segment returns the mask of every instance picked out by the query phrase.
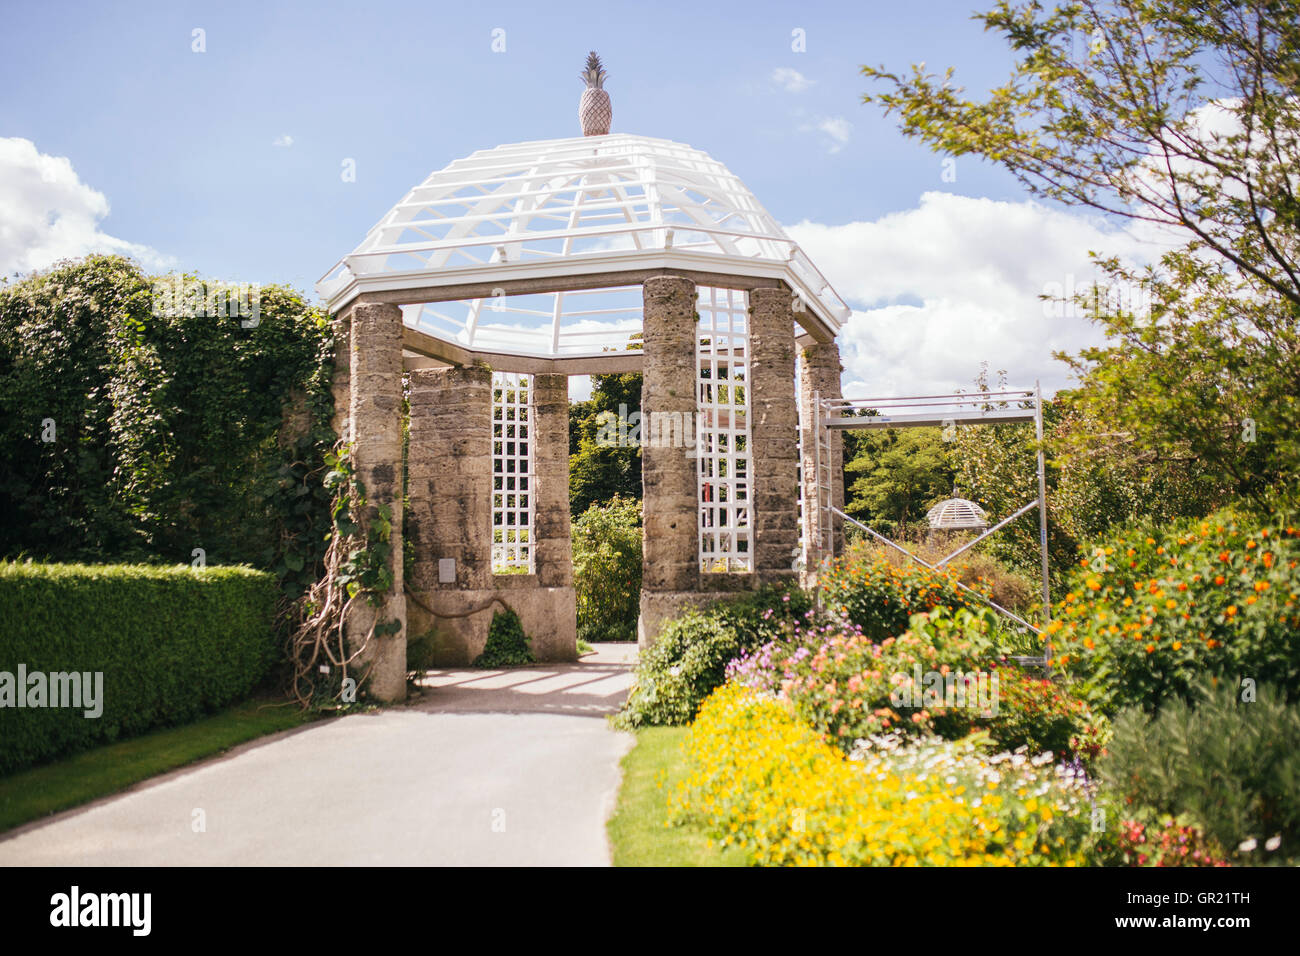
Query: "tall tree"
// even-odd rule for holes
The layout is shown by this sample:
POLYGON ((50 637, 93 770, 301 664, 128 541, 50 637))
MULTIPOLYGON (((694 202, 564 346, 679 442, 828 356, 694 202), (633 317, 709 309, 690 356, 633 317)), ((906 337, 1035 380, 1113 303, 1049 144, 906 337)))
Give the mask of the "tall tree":
POLYGON ((642 377, 639 372, 593 375, 593 394, 589 400, 570 404, 570 493, 571 513, 576 518, 593 504, 607 502, 618 496, 639 501, 642 496, 640 446, 633 441, 639 433, 636 425, 640 415, 642 377))
POLYGON ((1264 503, 1281 486, 1292 486, 1300 465, 1300 217, 1295 170, 1300 159, 1300 4, 1293 0, 1074 0, 1054 6, 1004 2, 976 18, 1005 37, 1017 59, 1012 76, 982 99, 967 99, 949 71, 937 77, 916 66, 905 76, 866 66, 863 72, 888 90, 865 98, 900 116, 903 132, 952 155, 977 154, 1011 172, 1031 194, 1157 227, 1180 244, 1154 264, 1097 259, 1105 281, 1079 299, 1107 336, 1107 345, 1064 357, 1083 380, 1073 400, 1082 418, 1106 427, 1075 433, 1071 453, 1097 455, 1130 443, 1161 459, 1199 461, 1230 490, 1264 503))

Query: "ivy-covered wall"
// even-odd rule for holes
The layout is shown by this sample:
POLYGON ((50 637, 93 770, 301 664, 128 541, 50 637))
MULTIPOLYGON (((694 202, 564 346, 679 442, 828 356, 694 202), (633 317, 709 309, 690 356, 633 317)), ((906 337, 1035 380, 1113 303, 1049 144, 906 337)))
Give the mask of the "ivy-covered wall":
POLYGON ((121 257, 91 256, 0 288, 0 515, 0 557, 31 557, 37 560, 191 563, 201 557, 206 564, 247 563, 276 573, 291 598, 316 579, 330 523, 329 495, 322 485, 325 452, 331 447, 333 336, 327 317, 291 288, 263 286, 255 323, 232 316, 156 313, 155 279, 121 257))

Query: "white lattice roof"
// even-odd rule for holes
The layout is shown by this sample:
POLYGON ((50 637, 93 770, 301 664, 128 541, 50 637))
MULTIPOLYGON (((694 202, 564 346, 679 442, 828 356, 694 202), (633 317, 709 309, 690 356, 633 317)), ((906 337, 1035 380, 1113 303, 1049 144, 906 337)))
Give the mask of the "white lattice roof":
POLYGON ((931 529, 985 529, 988 525, 986 512, 978 505, 966 499, 952 498, 943 501, 932 507, 926 515, 931 529))
POLYGON ((487 289, 495 282, 510 283, 511 293, 533 281, 554 287, 556 277, 629 274, 627 283, 611 282, 612 288, 547 291, 435 302, 431 294, 403 306, 407 324, 464 347, 542 356, 591 355, 609 348, 623 348, 641 325, 640 275, 653 268, 786 281, 806 303, 812 318, 834 335, 850 311, 814 265, 736 176, 701 150, 669 141, 623 133, 506 145, 477 152, 434 173, 407 194, 316 286, 332 311, 361 294, 461 286, 487 289))

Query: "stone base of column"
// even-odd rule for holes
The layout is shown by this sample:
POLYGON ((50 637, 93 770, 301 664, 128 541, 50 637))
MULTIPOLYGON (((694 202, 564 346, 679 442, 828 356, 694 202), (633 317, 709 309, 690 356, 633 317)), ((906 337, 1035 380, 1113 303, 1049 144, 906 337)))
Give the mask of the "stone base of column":
POLYGON ((363 602, 354 604, 348 616, 347 627, 350 641, 366 634, 377 621, 401 621, 405 626, 398 633, 372 637, 352 667, 354 674, 368 676, 367 691, 372 697, 385 702, 399 702, 406 696, 406 604, 404 596, 390 594, 384 604, 377 608, 363 602))
POLYGON ((433 643, 433 667, 467 667, 484 651, 493 617, 505 604, 518 615, 535 659, 540 662, 561 662, 577 660, 576 592, 573 587, 537 587, 531 576, 498 576, 498 582, 512 578, 519 579, 519 587, 499 583, 491 588, 417 593, 420 604, 410 600, 407 605, 408 631, 412 641, 429 634, 433 643), (439 613, 431 614, 421 604, 439 613))
POLYGON ((720 601, 736 598, 744 589, 714 591, 642 591, 640 599, 640 612, 638 622, 638 649, 645 650, 656 642, 665 624, 689 608, 704 609, 720 601))

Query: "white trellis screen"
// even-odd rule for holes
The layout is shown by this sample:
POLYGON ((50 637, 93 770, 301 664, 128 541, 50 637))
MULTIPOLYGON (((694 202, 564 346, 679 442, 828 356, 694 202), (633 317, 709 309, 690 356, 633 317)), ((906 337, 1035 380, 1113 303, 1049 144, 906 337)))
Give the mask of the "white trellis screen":
POLYGON ((734 290, 701 288, 698 302, 697 351, 698 426, 695 438, 699 465, 699 553, 702 572, 749 571, 753 569, 750 482, 750 428, 749 424, 747 294, 734 290))
POLYGON ((493 485, 492 518, 493 524, 492 569, 494 573, 531 573, 533 569, 533 453, 530 408, 531 378, 526 374, 494 372, 492 402, 493 449, 493 485))

